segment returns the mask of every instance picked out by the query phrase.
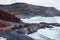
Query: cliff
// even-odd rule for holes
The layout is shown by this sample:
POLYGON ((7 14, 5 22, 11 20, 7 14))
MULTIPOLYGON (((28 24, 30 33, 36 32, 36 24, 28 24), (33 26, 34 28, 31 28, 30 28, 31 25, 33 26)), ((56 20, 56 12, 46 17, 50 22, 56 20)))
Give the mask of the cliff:
POLYGON ((16 15, 9 12, 10 11, 0 10, 0 19, 7 21, 12 21, 17 22, 21 22, 20 18, 18 18, 15 16, 16 15))

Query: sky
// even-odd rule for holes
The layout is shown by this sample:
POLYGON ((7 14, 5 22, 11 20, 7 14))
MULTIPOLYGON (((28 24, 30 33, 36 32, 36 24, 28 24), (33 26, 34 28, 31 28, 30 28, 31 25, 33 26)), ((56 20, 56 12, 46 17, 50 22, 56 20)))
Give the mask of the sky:
POLYGON ((18 2, 22 2, 26 3, 31 4, 42 6, 53 7, 54 7, 59 10, 60 10, 60 0, 0 0, 0 4, 6 4, 4 5, 9 4, 10 4, 18 2))

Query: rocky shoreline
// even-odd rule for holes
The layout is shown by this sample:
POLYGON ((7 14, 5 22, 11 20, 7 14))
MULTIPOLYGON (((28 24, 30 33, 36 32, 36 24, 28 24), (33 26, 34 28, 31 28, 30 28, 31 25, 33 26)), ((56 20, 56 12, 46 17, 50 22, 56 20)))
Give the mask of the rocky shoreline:
MULTIPOLYGON (((53 26, 57 26, 57 27, 60 27, 60 24, 59 23, 45 23, 45 22, 40 22, 40 23, 24 23, 24 22, 22 22, 22 20, 20 20, 21 19, 15 16, 15 14, 13 14, 5 10, 0 10, 0 36, 5 37, 7 38, 8 37, 9 40, 15 40, 16 37, 18 37, 19 40, 20 40, 19 37, 21 38, 21 40, 30 40, 31 39, 31 40, 35 40, 29 37, 29 38, 25 38, 25 37, 27 37, 26 35, 36 32, 38 29, 41 29, 41 28, 53 28, 53 26), (12 37, 12 39, 9 38, 13 35, 14 35, 14 37, 12 37), (16 22, 14 23, 14 22, 16 22), (8 31, 6 32, 6 31, 8 31), (22 36, 21 35, 22 34, 22 36), (25 35, 23 36, 23 35, 25 35), (24 37, 22 38, 22 37, 24 37), (12 23, 12 24, 11 24, 12 23), (16 24, 15 24, 16 23, 16 24), (6 33, 5 32, 6 32, 6 33), (8 33, 7 33, 8 32, 8 33), (17 33, 17 34, 16 33, 17 33), (5 34, 5 35, 4 35, 5 34), (10 36, 11 35, 11 36, 10 36), (21 37, 20 36, 21 36, 21 37), (24 39, 23 39, 24 38, 24 39)), ((17 39, 16 40, 17 40, 17 39)))

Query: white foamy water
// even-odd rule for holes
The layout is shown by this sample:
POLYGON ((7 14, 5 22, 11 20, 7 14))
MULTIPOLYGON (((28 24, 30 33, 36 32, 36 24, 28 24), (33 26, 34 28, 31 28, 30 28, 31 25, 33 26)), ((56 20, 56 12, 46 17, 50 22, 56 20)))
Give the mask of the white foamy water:
POLYGON ((6 38, 0 37, 0 40, 8 40, 6 38))
POLYGON ((27 23, 38 23, 42 22, 51 23, 60 23, 60 17, 47 17, 35 16, 37 17, 33 17, 29 19, 28 18, 24 19, 20 19, 24 22, 27 23))
POLYGON ((60 23, 60 16, 55 16, 57 17, 53 17, 57 19, 57 23, 60 23))
MULTIPOLYGON (((60 27, 56 27, 52 26, 55 28, 51 28, 41 29, 40 28, 37 32, 27 35, 35 39, 36 40, 60 40, 60 27)), ((29 19, 21 19, 23 22, 28 23, 38 23, 42 22, 51 23, 60 23, 60 17, 45 17, 35 16, 37 17, 33 17, 29 19)))
POLYGON ((37 39, 42 40, 60 40, 60 26, 59 28, 57 27, 53 28, 50 29, 48 28, 44 29, 40 29, 35 33, 30 34, 27 36, 29 36, 37 40, 37 39))

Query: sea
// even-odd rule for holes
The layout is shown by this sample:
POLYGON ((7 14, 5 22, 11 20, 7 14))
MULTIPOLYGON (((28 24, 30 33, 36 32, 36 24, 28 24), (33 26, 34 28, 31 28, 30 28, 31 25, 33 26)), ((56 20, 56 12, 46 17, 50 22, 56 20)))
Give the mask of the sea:
MULTIPOLYGON (((55 28, 50 28, 40 29, 36 32, 28 35, 26 35, 36 40, 60 40, 60 27, 58 27, 52 26, 55 28)), ((21 18, 22 21, 26 23, 38 23, 42 22, 51 23, 59 23, 60 25, 60 16, 48 17, 35 16, 34 17, 26 18, 21 18)))

